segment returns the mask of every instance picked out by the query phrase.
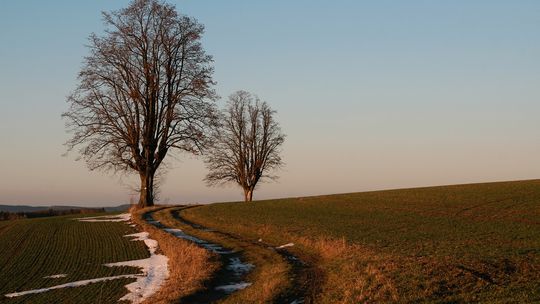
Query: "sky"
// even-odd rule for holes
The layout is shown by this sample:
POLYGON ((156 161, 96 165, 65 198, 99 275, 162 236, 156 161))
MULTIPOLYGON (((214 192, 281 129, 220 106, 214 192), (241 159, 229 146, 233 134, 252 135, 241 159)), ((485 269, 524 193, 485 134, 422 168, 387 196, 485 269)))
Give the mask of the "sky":
MULTIPOLYGON (((261 184, 253 199, 275 198, 448 184, 540 178, 540 1, 419 1, 364 1, 342 0, 335 1, 171 0, 179 12, 194 17, 205 25, 204 48, 214 58, 216 90, 221 97, 217 104, 223 106, 228 95, 237 90, 250 91, 269 103, 278 112, 276 117, 287 137, 282 154, 286 166, 277 173, 281 177, 277 182, 261 184)), ((91 32, 102 34, 104 29, 100 12, 126 7, 130 1, 25 0, 0 2, 0 204, 63 205, 105 206, 125 203, 136 197, 131 188, 138 183, 130 176, 89 171, 74 153, 63 156, 67 149, 62 144, 69 138, 60 115, 67 109, 66 97, 77 85, 76 76, 88 51, 85 45, 91 32)), ((243 199, 237 186, 208 188, 202 180, 207 172, 201 159, 184 154, 171 161, 160 190, 160 203, 232 201, 243 199)))

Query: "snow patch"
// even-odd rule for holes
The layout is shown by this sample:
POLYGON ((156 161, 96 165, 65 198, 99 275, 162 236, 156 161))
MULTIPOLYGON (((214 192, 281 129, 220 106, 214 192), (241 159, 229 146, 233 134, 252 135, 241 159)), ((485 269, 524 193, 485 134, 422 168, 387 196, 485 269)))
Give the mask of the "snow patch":
POLYGON ((181 229, 171 228, 163 228, 163 230, 169 233, 173 234, 178 233, 182 233, 183 235, 183 231, 181 229))
POLYGON ((288 247, 290 247, 294 246, 294 243, 289 243, 276 247, 276 249, 280 249, 288 247))
POLYGON ((142 276, 138 276, 136 281, 125 286, 129 291, 129 293, 122 297, 120 300, 130 301, 132 303, 139 303, 150 296, 157 292, 165 280, 169 277, 168 264, 168 258, 164 255, 160 254, 156 254, 158 243, 157 241, 149 238, 149 232, 141 232, 127 235, 124 237, 133 237, 132 241, 144 241, 150 253, 150 257, 145 259, 125 261, 105 264, 108 267, 126 266, 133 267, 137 267, 141 269, 143 274, 142 276))
POLYGON ((231 264, 227 265, 227 269, 232 270, 236 275, 240 276, 247 273, 252 269, 254 268, 254 265, 249 263, 244 263, 237 257, 235 257, 230 259, 230 263, 231 264))
POLYGON ((75 218, 78 220, 82 222, 127 222, 131 220, 131 214, 129 213, 122 213, 124 214, 112 215, 111 215, 91 217, 75 218))
POLYGON ((119 275, 117 276, 106 277, 77 281, 45 288, 30 290, 21 292, 17 292, 6 294, 5 293, 5 297, 11 298, 30 294, 34 294, 46 292, 52 290, 66 288, 78 287, 100 282, 108 281, 117 279, 130 278, 139 278, 140 275, 119 275))
POLYGON ((149 238, 149 233, 147 232, 138 232, 140 233, 136 233, 123 236, 126 237, 133 237, 132 241, 144 241, 145 245, 147 246, 149 251, 151 255, 155 253, 157 249, 158 245, 158 241, 149 238))
POLYGON ((206 244, 206 242, 200 239, 184 233, 181 229, 169 228, 164 228, 163 230, 179 238, 182 238, 196 243, 202 245, 202 244, 206 244))
MULTIPOLYGON (((255 267, 253 264, 242 262, 241 258, 237 256, 229 256, 225 258, 227 261, 225 266, 228 271, 234 278, 234 279, 226 284, 214 287, 214 290, 219 290, 226 294, 230 294, 236 291, 244 289, 253 284, 241 280, 243 276, 255 267)), ((206 241, 185 233, 183 230, 175 228, 168 228, 157 221, 153 219, 151 215, 146 215, 145 220, 149 223, 176 237, 188 240, 197 244, 207 250, 223 256, 235 254, 234 251, 224 248, 223 246, 206 241)), ((213 231, 198 225, 191 225, 197 229, 207 231, 213 231)))
POLYGON ((44 278, 54 279, 67 277, 67 274, 54 274, 56 275, 51 275, 43 277, 44 278))
POLYGON ((218 286, 214 289, 218 290, 222 290, 226 293, 228 294, 236 291, 244 289, 253 284, 245 282, 241 282, 239 283, 218 286))
POLYGON ((216 244, 210 243, 196 237, 189 235, 185 233, 180 229, 172 228, 163 228, 161 229, 175 236, 176 237, 188 240, 193 242, 201 246, 206 249, 211 251, 217 254, 231 254, 235 252, 231 250, 226 250, 221 246, 216 244))
MULTIPOLYGON (((130 274, 106 277, 77 281, 50 287, 6 294, 5 296, 10 298, 30 294, 41 293, 57 289, 76 287, 83 286, 94 283, 126 278, 134 278, 136 281, 125 286, 128 289, 129 293, 122 297, 119 301, 125 300, 135 304, 141 302, 159 290, 160 287, 169 276, 168 265, 168 258, 164 255, 156 253, 158 246, 158 241, 149 238, 149 232, 142 232, 126 235, 124 237, 131 237, 133 241, 144 241, 150 253, 150 257, 145 259, 126 261, 104 264, 109 267, 124 266, 137 267, 141 269, 142 274, 130 274)), ((77 220, 84 222, 130 222, 131 216, 128 212, 124 214, 93 217, 79 218, 77 220)), ((60 278, 68 276, 65 274, 58 274, 45 277, 43 278, 60 278)))

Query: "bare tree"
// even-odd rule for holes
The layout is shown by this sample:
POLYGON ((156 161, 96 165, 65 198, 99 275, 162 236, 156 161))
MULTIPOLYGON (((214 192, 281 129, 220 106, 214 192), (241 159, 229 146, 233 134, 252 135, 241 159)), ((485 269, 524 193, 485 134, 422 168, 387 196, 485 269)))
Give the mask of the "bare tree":
POLYGON ((92 33, 89 44, 90 54, 85 58, 83 67, 79 74, 79 85, 68 98, 69 108, 63 115, 72 138, 66 143, 69 151, 79 146, 79 152, 91 170, 98 169, 117 171, 130 171, 138 173, 141 181, 139 207, 151 206, 154 202, 154 176, 169 150, 185 151, 198 154, 205 145, 205 135, 215 119, 212 58, 204 52, 200 40, 205 28, 194 19, 177 13, 174 6, 155 0, 134 0, 127 8, 103 14, 106 29, 102 37, 92 33))
POLYGON ((270 108, 266 102, 262 102, 256 97, 245 91, 238 91, 230 96, 226 109, 220 115, 220 126, 213 134, 211 139, 212 145, 206 153, 205 162, 209 171, 205 179, 208 185, 224 184, 230 182, 234 182, 241 186, 244 192, 245 201, 252 201, 253 193, 258 182, 263 179, 273 179, 278 178, 268 173, 284 165, 280 156, 280 150, 285 138, 278 124, 274 119, 275 112, 270 108))

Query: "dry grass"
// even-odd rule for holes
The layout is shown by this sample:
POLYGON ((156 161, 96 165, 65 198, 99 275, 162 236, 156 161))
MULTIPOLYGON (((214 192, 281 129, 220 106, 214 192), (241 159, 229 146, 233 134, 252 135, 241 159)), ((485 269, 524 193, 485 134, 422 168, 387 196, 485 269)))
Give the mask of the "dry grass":
POLYGON ((246 280, 252 283, 250 287, 243 290, 239 291, 219 302, 223 304, 248 303, 271 303, 274 298, 287 287, 289 283, 287 279, 288 267, 280 256, 272 256, 268 250, 266 252, 262 249, 253 248, 247 248, 244 256, 247 262, 257 265, 248 276, 246 280))
POLYGON ((388 259, 376 254, 372 251, 355 244, 349 244, 343 239, 318 238, 312 239, 305 237, 297 237, 289 236, 300 246, 314 250, 318 259, 316 264, 324 275, 325 279, 321 286, 322 292, 315 296, 315 303, 370 303, 393 302, 398 301, 398 292, 388 275, 389 271, 395 269, 396 265, 388 262, 388 259))
POLYGON ((313 265, 313 273, 320 274, 320 289, 314 289, 315 303, 361 303, 365 302, 420 303, 540 303, 540 227, 538 219, 540 212, 540 180, 464 185, 383 191, 261 201, 252 204, 234 203, 213 204, 185 210, 182 214, 189 220, 212 228, 230 232, 248 239, 263 238, 266 243, 277 245, 293 242, 297 245, 287 249, 313 265))
MULTIPOLYGON (((311 265, 314 277, 308 279, 318 281, 306 283, 313 286, 312 303, 392 303, 435 302, 442 297, 458 301, 476 302, 480 292, 491 292, 495 298, 499 288, 504 286, 511 280, 518 278, 528 281, 538 278, 540 271, 534 262, 502 260, 496 263, 464 264, 454 258, 414 257, 386 253, 341 239, 326 237, 307 237, 294 233, 284 232, 277 227, 269 225, 262 225, 245 233, 246 227, 238 224, 230 224, 225 227, 220 227, 190 215, 190 220, 219 229, 226 229, 250 238, 261 238, 278 246, 283 242, 292 242, 296 245, 288 249, 311 265), (402 291, 409 287, 418 291, 413 295, 405 295, 402 291), (451 294, 458 286, 465 292, 458 295, 451 294)), ((263 284, 272 276, 270 272, 253 277, 255 284, 263 284)), ((261 285, 254 286, 243 293, 252 293, 256 296, 243 298, 252 300, 257 299, 257 293, 262 290, 261 285)), ((227 303, 239 303, 237 297, 231 297, 227 303)), ((273 293, 269 289, 267 299, 273 293)))
POLYGON ((185 240, 180 239, 149 224, 142 218, 143 214, 149 211, 159 209, 159 207, 150 209, 132 210, 132 218, 135 223, 142 227, 142 230, 149 232, 151 238, 157 240, 159 245, 159 250, 169 258, 169 277, 159 291, 145 301, 144 303, 178 303, 178 299, 195 292, 203 287, 203 282, 209 279, 214 271, 219 265, 209 252, 185 240))
MULTIPOLYGON (((278 228, 270 225, 264 225, 251 232, 253 236, 274 242, 276 234, 282 240, 295 243, 294 247, 287 248, 293 253, 298 256, 310 266, 309 273, 305 279, 305 288, 310 291, 308 302, 313 303, 374 303, 395 302, 399 299, 397 289, 394 283, 390 278, 392 273, 397 267, 392 258, 373 251, 342 239, 335 239, 326 237, 310 238, 292 233, 285 233, 278 228)), ((225 303, 259 303, 268 302, 278 291, 283 290, 283 275, 286 275, 282 266, 270 262, 255 256, 254 247, 243 248, 248 260, 259 266, 257 272, 250 279, 254 282, 253 286, 229 298, 225 303)), ((211 227, 236 232, 242 231, 246 228, 236 224, 230 224, 225 227, 211 227)), ((211 224, 194 217, 188 217, 189 219, 204 225, 211 224)), ((209 233, 201 237, 211 239, 216 242, 221 241, 209 233)), ((280 242, 273 245, 281 245, 280 242)))
POLYGON ((347 242, 344 238, 340 239, 334 239, 326 237, 311 238, 283 232, 274 227, 264 226, 257 232, 261 237, 270 239, 276 235, 295 243, 295 247, 291 247, 290 251, 298 255, 311 265, 314 276, 310 279, 318 282, 311 282, 313 286, 312 303, 375 303, 394 302, 398 301, 398 292, 394 283, 390 278, 390 274, 398 267, 386 256, 377 254, 373 251, 355 244, 347 242))
POLYGON ((179 228, 187 233, 203 239, 243 253, 245 261, 256 266, 248 275, 247 280, 252 283, 251 287, 238 291, 222 300, 218 303, 226 304, 241 303, 271 303, 275 296, 280 293, 289 286, 287 275, 290 268, 280 255, 264 246, 258 245, 254 243, 233 238, 233 237, 213 232, 196 230, 176 220, 171 214, 172 209, 165 209, 154 213, 155 219, 170 227, 179 228))
MULTIPOLYGON (((491 293, 491 298, 497 298, 502 289, 509 284, 521 280, 525 282, 540 279, 540 270, 532 255, 530 259, 516 261, 505 259, 499 261, 466 263, 454 257, 444 259, 431 257, 411 257, 386 253, 341 239, 326 237, 312 237, 300 236, 295 233, 285 233, 277 227, 263 225, 250 232, 263 239, 274 240, 277 234, 281 241, 296 243, 289 250, 311 264, 315 273, 319 273, 318 292, 312 294, 314 303, 403 303, 436 302, 443 297, 458 302, 478 302, 481 293, 491 293), (413 295, 409 294, 405 295, 402 291, 411 288, 418 291, 413 295), (462 290, 461 294, 452 294, 458 287, 462 290)), ((237 224, 229 226, 230 231, 241 231, 246 228, 237 224)), ((516 293, 523 293, 527 290, 516 289, 516 293)), ((188 217, 192 220, 203 223, 193 217, 188 217)))
MULTIPOLYGON (((288 248, 292 253, 298 256, 310 266, 311 276, 306 278, 306 288, 311 290, 310 299, 313 303, 369 303, 392 302, 398 300, 398 291, 389 276, 396 266, 389 257, 352 243, 348 242, 344 239, 335 239, 327 237, 307 237, 281 231, 277 226, 263 225, 251 231, 253 238, 261 238, 277 246, 276 236, 279 236, 280 242, 292 242, 296 246, 288 248)), ((218 229, 228 229, 228 231, 243 232, 246 227, 236 224, 230 224, 226 227, 218 227, 218 229)), ((189 219, 202 224, 210 224, 189 215, 189 219)))

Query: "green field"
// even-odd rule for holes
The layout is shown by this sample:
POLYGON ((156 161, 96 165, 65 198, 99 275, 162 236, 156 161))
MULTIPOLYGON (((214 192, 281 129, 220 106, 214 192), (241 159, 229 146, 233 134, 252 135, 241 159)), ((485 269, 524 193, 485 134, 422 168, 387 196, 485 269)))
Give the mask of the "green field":
POLYGON ((81 215, 7 221, 0 222, 0 303, 114 303, 128 291, 123 286, 135 279, 121 279, 79 287, 54 290, 39 294, 27 295, 9 299, 3 296, 8 293, 43 288, 75 281, 116 275, 138 273, 138 269, 130 267, 104 267, 104 263, 146 258, 150 255, 143 242, 134 242, 122 236, 136 231, 124 223, 112 222, 80 222, 73 219, 81 215), (57 274, 68 274, 65 278, 49 279, 43 277, 57 274))
MULTIPOLYGON (((247 278, 253 285, 226 299, 222 303, 254 303, 274 301, 297 284, 307 291, 306 303, 540 303, 540 180, 464 185, 382 191, 262 201, 251 203, 223 203, 192 207, 165 207, 155 213, 156 218, 170 226, 241 252, 244 259, 256 266, 247 278), (299 272, 272 248, 289 243, 295 243, 286 249, 306 264, 299 272), (186 219, 214 230, 196 229, 180 222, 174 215, 178 212, 186 219)), ((0 222, 0 303, 114 303, 127 292, 123 286, 134 279, 122 279, 73 288, 67 288, 8 299, 2 295, 14 292, 43 288, 75 281, 125 274, 139 273, 138 269, 126 267, 105 268, 104 263, 146 258, 150 255, 142 242, 133 242, 123 236, 137 231, 122 222, 80 222, 69 216, 7 221, 0 222), (43 278, 54 274, 67 274, 66 278, 43 278)))
POLYGON ((314 264, 324 273, 317 302, 324 303, 353 303, 357 301, 378 302, 427 302, 450 303, 474 302, 493 303, 519 302, 523 303, 540 302, 540 180, 529 181, 477 184, 383 191, 262 201, 251 203, 223 203, 185 209, 181 214, 189 220, 212 228, 230 232, 247 239, 262 239, 275 245, 296 242, 290 250, 314 264), (340 242, 347 245, 338 250, 340 242))

